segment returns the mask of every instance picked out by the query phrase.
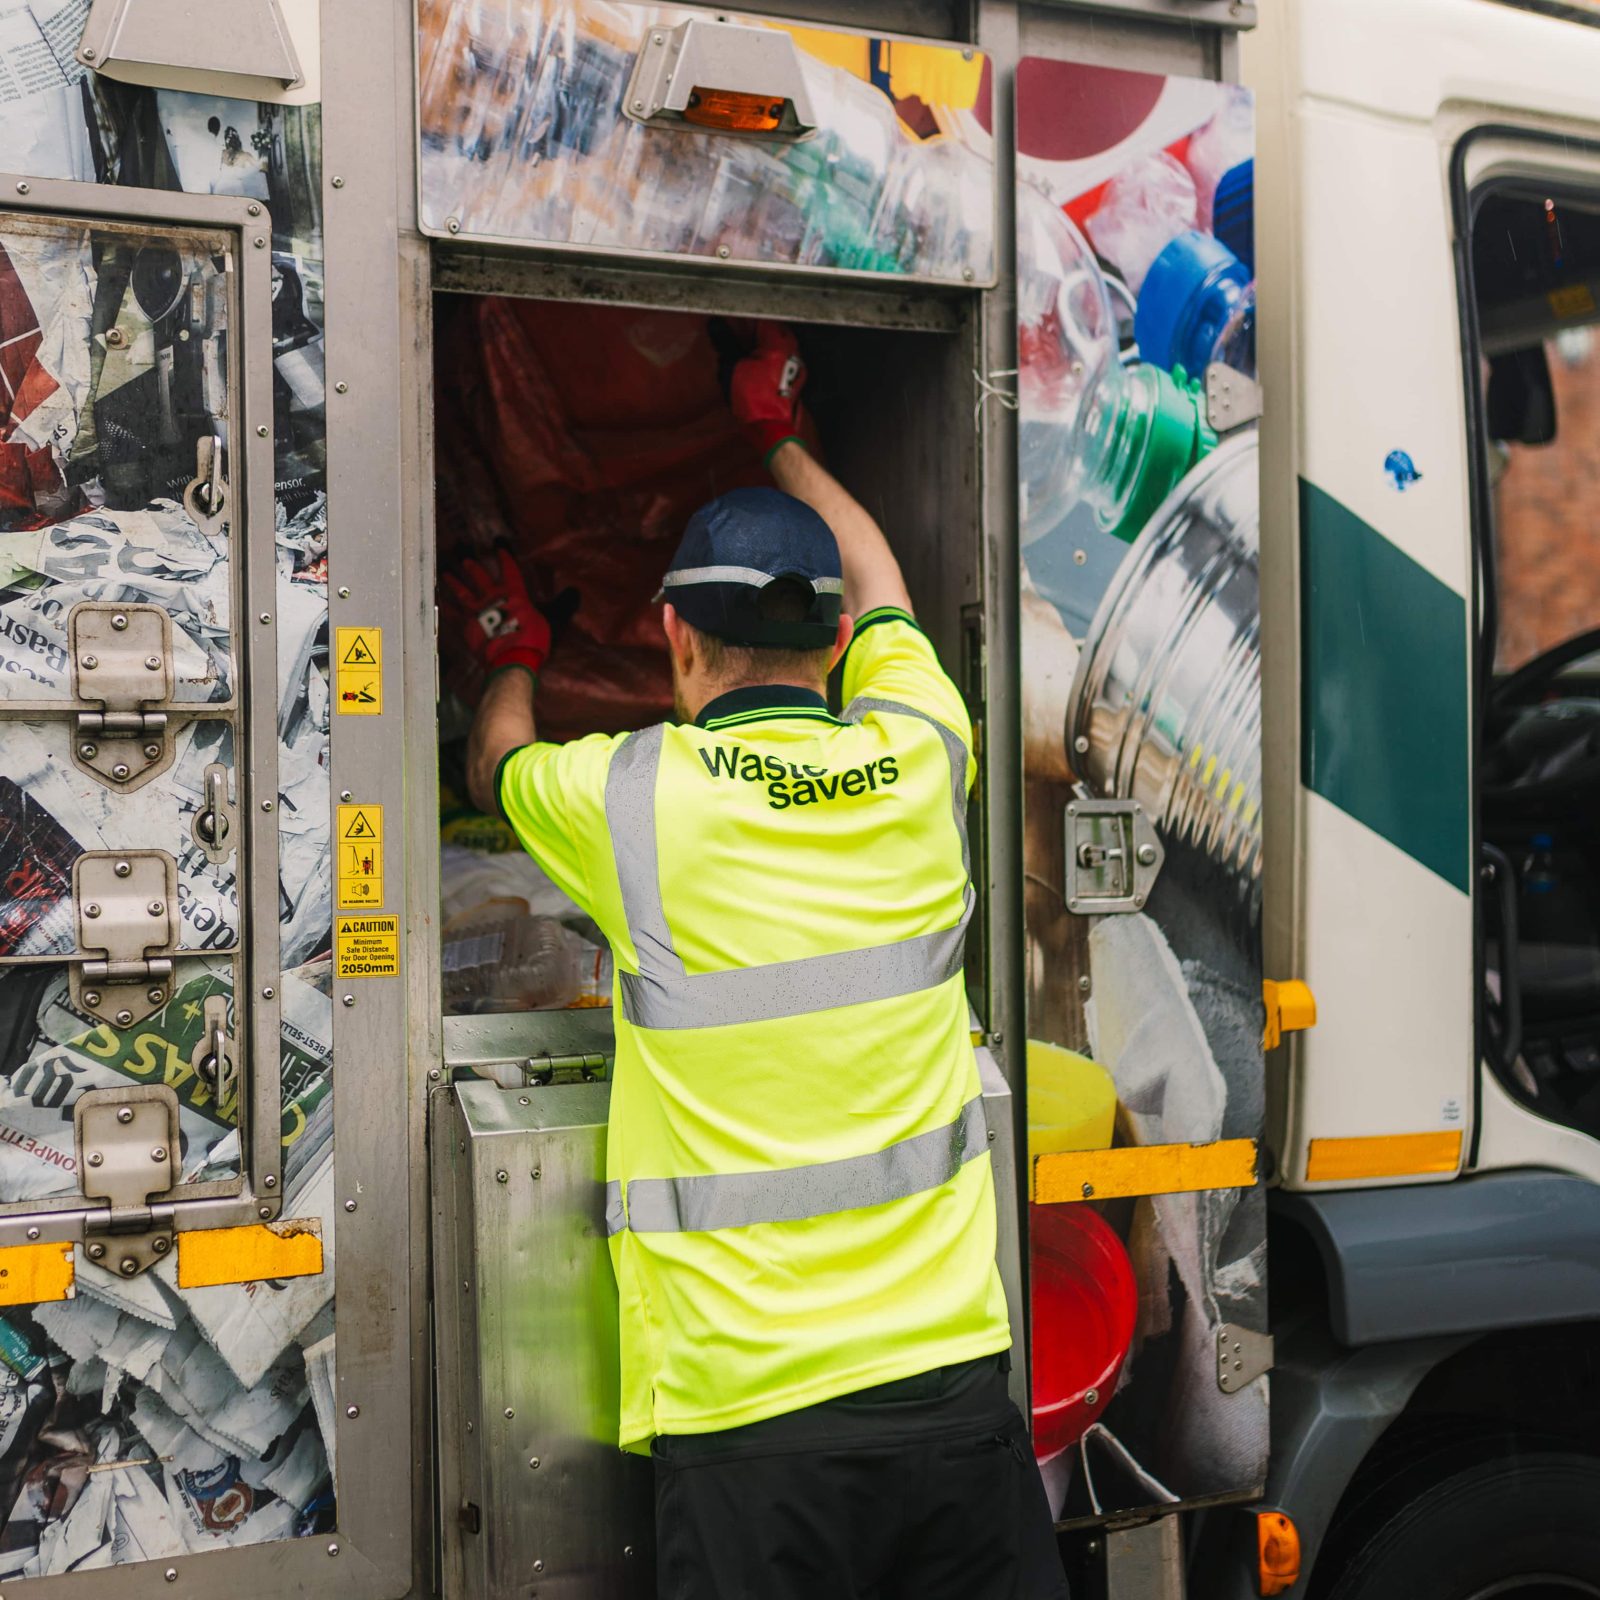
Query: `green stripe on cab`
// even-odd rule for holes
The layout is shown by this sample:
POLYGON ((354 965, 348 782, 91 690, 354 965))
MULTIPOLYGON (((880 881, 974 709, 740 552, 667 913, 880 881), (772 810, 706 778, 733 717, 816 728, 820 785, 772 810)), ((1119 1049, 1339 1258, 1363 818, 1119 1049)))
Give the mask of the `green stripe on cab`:
POLYGON ((1330 495, 1302 479, 1300 485, 1302 648, 1302 780, 1309 788, 1370 828, 1464 893, 1470 884, 1469 684, 1465 601, 1330 495))

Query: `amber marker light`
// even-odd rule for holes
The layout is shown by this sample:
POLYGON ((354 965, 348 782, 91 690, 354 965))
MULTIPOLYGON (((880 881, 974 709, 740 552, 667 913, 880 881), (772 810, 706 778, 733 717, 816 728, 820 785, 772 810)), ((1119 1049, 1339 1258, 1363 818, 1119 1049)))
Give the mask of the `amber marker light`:
POLYGON ((1258 1589, 1263 1598, 1280 1595, 1293 1586, 1300 1576, 1301 1552, 1298 1530, 1290 1517, 1281 1511, 1263 1510, 1256 1513, 1258 1553, 1258 1589))
POLYGON ((770 132, 778 129, 783 121, 785 102, 771 96, 735 91, 702 88, 697 86, 691 92, 682 115, 685 121, 702 127, 741 132, 770 132))

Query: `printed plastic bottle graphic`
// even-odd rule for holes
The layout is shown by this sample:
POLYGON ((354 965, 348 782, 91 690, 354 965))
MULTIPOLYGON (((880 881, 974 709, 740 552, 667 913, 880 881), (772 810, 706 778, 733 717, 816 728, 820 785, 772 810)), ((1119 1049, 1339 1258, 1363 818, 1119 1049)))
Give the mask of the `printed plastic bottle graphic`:
POLYGON ((1214 230, 1214 202, 1224 175, 1241 163, 1253 158, 1255 140, 1253 96, 1249 90, 1234 86, 1224 86, 1222 103, 1210 119, 1190 137, 1183 160, 1192 178, 1197 200, 1197 227, 1214 230))
POLYGON ((1184 840, 1231 869, 1254 912, 1259 901, 1261 768, 1259 625, 1259 508, 1257 435, 1252 431, 1232 436, 1192 471, 1151 518, 1115 573, 1085 636, 1068 705, 1066 736, 1075 772, 1097 796, 1139 800, 1168 838, 1184 840))
POLYGON ((1195 389, 1148 362, 1124 366, 1118 354, 1115 321, 1104 277, 1086 240, 1057 204, 1026 184, 1018 192, 1019 459, 1023 541, 1027 543, 1046 534, 1081 500, 1091 504, 1100 527, 1129 542, 1181 477, 1217 443, 1195 389))
MULTIPOLYGON (((1100 255, 1112 264, 1137 298, 1133 328, 1141 359, 1193 380, 1216 360, 1254 376, 1254 289, 1252 269, 1228 245, 1207 231, 1219 177, 1229 179, 1224 194, 1228 221, 1237 229, 1242 210, 1248 223, 1253 163, 1234 164, 1198 185, 1190 169, 1162 150, 1136 159, 1111 180, 1086 228, 1100 255)), ((1219 137, 1213 142, 1225 155, 1233 146, 1219 137)))

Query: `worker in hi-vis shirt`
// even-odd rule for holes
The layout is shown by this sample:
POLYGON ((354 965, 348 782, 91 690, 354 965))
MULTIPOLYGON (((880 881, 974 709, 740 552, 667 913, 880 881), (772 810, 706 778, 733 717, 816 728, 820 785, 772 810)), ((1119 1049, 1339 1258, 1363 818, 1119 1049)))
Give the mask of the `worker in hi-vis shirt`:
POLYGON ((607 1218, 621 1307, 621 1445, 654 1454, 661 1600, 1051 1599, 1067 1591, 1024 1422, 1007 1393, 1011 1331, 996 1262, 996 1207, 989 1143, 963 980, 963 940, 974 906, 966 812, 975 772, 968 712, 914 619, 898 564, 878 526, 796 438, 803 368, 788 330, 764 323, 756 349, 732 370, 731 402, 780 487, 731 491, 692 516, 662 588, 678 720, 629 734, 537 743, 532 691, 551 636, 509 559, 496 574, 470 563, 453 587, 490 676, 469 742, 468 775, 476 804, 501 811, 538 864, 605 932, 616 958, 616 1055, 607 1149, 607 1218), (829 710, 826 680, 842 656, 842 711, 829 710))

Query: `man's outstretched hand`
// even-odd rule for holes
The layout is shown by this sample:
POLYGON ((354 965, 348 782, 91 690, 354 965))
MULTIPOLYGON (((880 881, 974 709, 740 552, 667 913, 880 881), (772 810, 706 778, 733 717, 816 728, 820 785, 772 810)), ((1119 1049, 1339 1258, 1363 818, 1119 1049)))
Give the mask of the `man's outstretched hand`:
MULTIPOLYGON (((807 372, 793 330, 781 323, 764 319, 756 323, 756 346, 733 362, 726 381, 730 405, 744 432, 766 462, 779 445, 791 440, 804 441, 805 428, 801 398, 807 372)), ((721 354, 726 351, 727 340, 715 326, 711 332, 721 354)))
POLYGON ((562 627, 577 607, 577 592, 567 589, 546 608, 536 606, 527 592, 525 582, 509 550, 499 549, 494 571, 471 557, 463 562, 457 574, 443 574, 446 589, 465 618, 465 642, 489 674, 511 667, 521 667, 536 675, 550 654, 554 631, 562 627))

